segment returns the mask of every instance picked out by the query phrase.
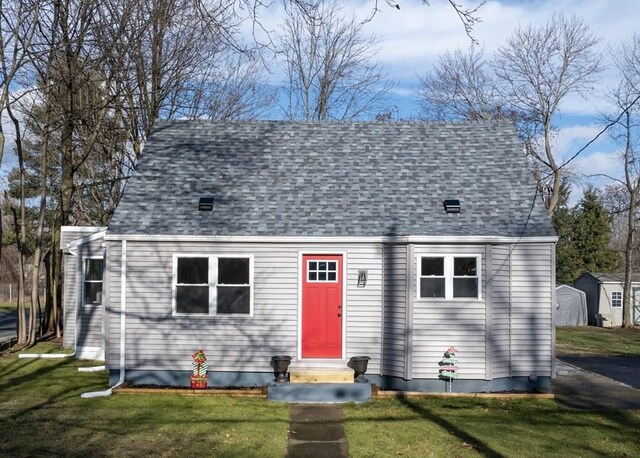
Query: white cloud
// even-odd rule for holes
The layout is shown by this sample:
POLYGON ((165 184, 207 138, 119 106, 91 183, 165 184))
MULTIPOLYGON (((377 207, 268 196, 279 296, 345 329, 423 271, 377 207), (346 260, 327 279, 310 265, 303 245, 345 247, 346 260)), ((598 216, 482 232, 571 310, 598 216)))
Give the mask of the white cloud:
MULTIPOLYGON (((602 126, 595 124, 587 124, 583 125, 577 125, 567 126, 560 128, 552 143, 554 150, 558 152, 558 157, 564 161, 567 160, 574 155, 589 142, 593 140, 602 130, 602 126)), ((600 137, 590 145, 590 149, 586 152, 592 151, 595 148, 604 146, 603 144, 608 143, 606 135, 600 137)))
POLYGON ((619 152, 615 151, 608 152, 602 151, 597 151, 587 155, 577 157, 572 163, 575 172, 586 179, 596 179, 600 181, 599 175, 608 175, 616 178, 620 178, 622 171, 619 152))

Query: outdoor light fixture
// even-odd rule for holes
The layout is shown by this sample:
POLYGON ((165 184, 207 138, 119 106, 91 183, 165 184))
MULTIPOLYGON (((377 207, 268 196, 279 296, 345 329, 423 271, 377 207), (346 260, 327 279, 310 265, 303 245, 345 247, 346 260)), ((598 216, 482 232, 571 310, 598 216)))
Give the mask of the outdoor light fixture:
POLYGON ((213 209, 214 198, 212 197, 203 197, 199 199, 199 203, 198 210, 201 211, 212 211, 213 209))
POLYGON ((367 277, 368 271, 366 270, 359 270, 358 272, 358 276, 357 287, 362 288, 366 286, 367 281, 367 277))
POLYGON ((443 205, 446 212, 447 213, 460 213, 461 209, 460 201, 457 199, 446 199, 448 200, 444 200, 443 205))

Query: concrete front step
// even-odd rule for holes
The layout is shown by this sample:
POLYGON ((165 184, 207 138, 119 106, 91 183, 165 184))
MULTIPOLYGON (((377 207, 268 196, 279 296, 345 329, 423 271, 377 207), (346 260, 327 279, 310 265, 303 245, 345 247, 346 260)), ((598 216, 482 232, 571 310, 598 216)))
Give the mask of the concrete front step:
POLYGON ((368 401, 372 396, 372 388, 371 384, 365 383, 353 383, 349 384, 339 383, 273 383, 267 386, 267 396, 268 400, 293 403, 333 403, 364 402, 368 401))
POLYGON ((291 368, 289 372, 290 374, 290 383, 353 383, 354 379, 354 373, 352 369, 346 368, 291 368))

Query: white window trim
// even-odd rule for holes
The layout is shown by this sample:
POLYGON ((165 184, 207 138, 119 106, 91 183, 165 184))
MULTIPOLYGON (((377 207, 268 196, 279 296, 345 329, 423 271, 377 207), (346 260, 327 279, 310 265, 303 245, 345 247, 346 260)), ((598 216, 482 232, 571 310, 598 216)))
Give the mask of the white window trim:
MULTIPOLYGON (((416 273, 416 301, 478 301, 482 300, 482 273, 481 264, 482 258, 480 254, 466 254, 457 253, 453 254, 417 254, 415 259, 416 273), (444 258, 445 298, 421 297, 421 258, 444 258), (478 278, 478 297, 454 297, 453 292, 454 278, 478 278), (476 263, 477 273, 476 277, 454 277, 454 258, 476 258, 476 263)), ((442 276, 435 276, 431 278, 442 278, 442 276)))
POLYGON ((623 303, 623 295, 621 291, 614 291, 612 292, 611 293, 611 305, 612 307, 617 309, 622 307, 623 303), (614 295, 619 295, 619 299, 614 299, 614 295), (615 305, 616 301, 620 301, 619 302, 620 305, 615 305))
POLYGON ((225 317, 236 318, 240 317, 244 318, 253 317, 254 311, 254 255, 250 254, 231 254, 207 255, 187 253, 174 253, 172 261, 172 316, 185 317, 225 317), (222 258, 240 258, 249 260, 249 283, 244 285, 225 285, 228 286, 249 286, 250 290, 250 311, 248 314, 236 313, 231 314, 227 313, 217 314, 217 297, 218 259, 222 258), (208 259, 209 295, 209 313, 178 313, 176 301, 177 297, 177 270, 179 258, 203 258, 208 259))
POLYGON ((104 256, 82 256, 82 262, 81 285, 82 307, 102 307, 104 299, 104 256), (86 280, 86 260, 93 260, 91 259, 99 260, 103 260, 103 267, 102 278, 100 281, 94 280, 86 280), (85 283, 98 283, 98 282, 102 284, 101 304, 87 304, 86 302, 85 283))

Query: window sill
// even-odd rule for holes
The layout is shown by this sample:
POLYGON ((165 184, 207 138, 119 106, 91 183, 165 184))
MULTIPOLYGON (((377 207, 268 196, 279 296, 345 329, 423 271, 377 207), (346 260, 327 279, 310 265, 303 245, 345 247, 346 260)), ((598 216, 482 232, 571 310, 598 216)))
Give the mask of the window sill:
POLYGON ((414 302, 484 302, 484 298, 480 297, 481 298, 454 298, 450 299, 442 298, 416 298, 414 302))
POLYGON ((234 318, 252 318, 254 314, 213 314, 191 313, 172 313, 171 317, 183 317, 206 318, 227 318, 225 317, 234 318))

